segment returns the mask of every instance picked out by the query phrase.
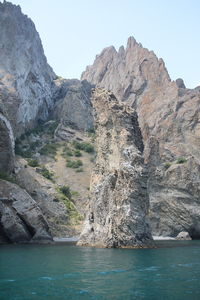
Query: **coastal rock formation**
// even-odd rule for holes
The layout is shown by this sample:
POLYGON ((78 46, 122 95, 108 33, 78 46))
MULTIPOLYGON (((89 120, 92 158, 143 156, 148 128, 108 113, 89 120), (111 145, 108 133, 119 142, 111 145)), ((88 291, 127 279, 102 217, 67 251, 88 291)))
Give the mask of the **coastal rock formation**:
POLYGON ((150 219, 153 231, 153 235, 161 235, 174 237, 181 231, 187 231, 192 238, 200 238, 199 187, 199 182, 200 156, 199 152, 200 142, 200 130, 199 126, 200 120, 199 106, 200 100, 200 87, 193 90, 186 89, 182 79, 171 81, 168 74, 162 59, 158 59, 153 52, 144 48, 131 37, 128 41, 126 49, 120 47, 118 53, 113 46, 103 50, 101 54, 96 58, 94 64, 88 67, 82 75, 82 79, 86 80, 92 84, 105 88, 111 91, 120 99, 136 109, 138 115, 138 119, 144 142, 144 156, 149 168, 149 174, 148 191, 150 199, 150 219))
POLYGON ((149 247, 153 245, 152 239, 146 216, 147 214, 149 205, 147 193, 147 173, 144 166, 142 154, 143 146, 141 135, 137 120, 137 114, 131 108, 117 100, 113 94, 101 89, 96 89, 93 93, 93 99, 92 101, 95 113, 96 131, 96 152, 97 150, 96 164, 91 179, 91 198, 89 212, 84 228, 79 241, 77 245, 86 245, 100 247, 149 247))
POLYGON ((0 179, 0 232, 1 240, 3 236, 4 239, 10 242, 14 242, 45 241, 51 241, 52 239, 47 221, 45 219, 40 209, 35 202, 26 191, 22 189, 18 186, 12 183, 0 179))
POLYGON ((177 235, 176 239, 179 240, 191 240, 191 238, 188 232, 181 232, 177 235))
POLYGON ((69 80, 63 79, 59 79, 55 81, 55 83, 57 88, 54 96, 55 102, 53 113, 53 118, 59 121, 59 126, 56 132, 56 136, 63 140, 67 139, 70 134, 66 132, 66 127, 70 127, 76 129, 83 130, 87 130, 93 128, 93 121, 91 101, 90 102, 92 85, 91 85, 86 81, 80 81, 75 79, 69 80))
POLYGON ((53 80, 55 76, 54 72, 48 64, 45 56, 39 35, 37 32, 33 23, 28 17, 22 14, 20 7, 5 1, 4 3, 0 3, 0 26, 1 30, 0 41, 0 94, 9 120, 13 128, 15 135, 19 135, 26 129, 35 125, 39 119, 44 120, 47 118, 49 110, 51 109, 53 105, 52 92, 54 88, 53 80))
POLYGON ((6 173, 10 173, 14 168, 14 138, 12 128, 10 123, 8 119, 7 119, 0 110, 0 131, 1 135, 0 140, 0 172, 6 173))

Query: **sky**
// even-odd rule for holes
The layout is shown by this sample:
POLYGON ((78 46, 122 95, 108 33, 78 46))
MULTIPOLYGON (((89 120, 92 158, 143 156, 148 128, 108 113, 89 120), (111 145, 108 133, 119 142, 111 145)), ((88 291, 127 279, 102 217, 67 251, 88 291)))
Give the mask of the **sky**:
POLYGON ((126 45, 128 37, 132 36, 146 48, 153 50, 158 57, 163 57, 170 76, 172 80, 182 78, 188 88, 193 88, 200 84, 200 19, 199 15, 200 11, 200 0, 9 0, 13 3, 21 6, 23 13, 27 14, 34 22, 42 40, 43 45, 48 62, 53 68, 56 74, 65 78, 80 78, 81 73, 85 70, 86 66, 92 64, 96 55, 100 53, 106 46, 114 45, 117 49, 122 45, 126 45))

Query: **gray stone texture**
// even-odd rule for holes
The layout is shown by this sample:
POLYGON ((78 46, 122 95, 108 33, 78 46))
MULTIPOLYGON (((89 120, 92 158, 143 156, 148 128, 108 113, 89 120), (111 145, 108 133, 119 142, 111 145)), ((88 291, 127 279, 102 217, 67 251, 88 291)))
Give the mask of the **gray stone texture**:
POLYGON ((149 205, 147 191, 147 171, 144 165, 142 154, 143 146, 141 134, 138 124, 136 111, 116 99, 114 95, 102 89, 96 89, 93 93, 93 99, 92 101, 95 113, 96 135, 96 153, 97 151, 96 163, 91 178, 91 198, 88 216, 82 233, 78 245, 85 245, 99 247, 120 247, 124 248, 128 247, 132 248, 147 247, 153 246, 153 242, 147 220, 147 214, 149 205))

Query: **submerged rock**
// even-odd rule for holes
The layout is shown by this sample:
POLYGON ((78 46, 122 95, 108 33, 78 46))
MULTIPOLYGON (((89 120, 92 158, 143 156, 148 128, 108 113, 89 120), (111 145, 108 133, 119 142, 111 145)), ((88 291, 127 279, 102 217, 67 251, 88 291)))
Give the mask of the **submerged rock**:
POLYGON ((147 193, 147 173, 144 164, 142 155, 143 147, 142 139, 137 120, 137 115, 135 111, 117 100, 114 95, 102 89, 96 89, 93 94, 93 105, 95 113, 96 129, 96 152, 97 150, 96 164, 91 177, 91 198, 89 212, 84 228, 79 241, 77 245, 85 245, 101 247, 149 247, 153 245, 152 237, 148 223, 147 218, 148 209, 149 205, 147 193))

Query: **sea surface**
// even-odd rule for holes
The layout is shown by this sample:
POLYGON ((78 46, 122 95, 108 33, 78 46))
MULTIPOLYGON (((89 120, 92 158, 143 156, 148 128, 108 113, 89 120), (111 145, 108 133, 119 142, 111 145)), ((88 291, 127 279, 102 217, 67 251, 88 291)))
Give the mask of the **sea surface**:
POLYGON ((169 300, 200 300, 200 241, 160 241, 157 249, 140 249, 136 250, 124 249, 97 249, 93 248, 77 247, 73 245, 4 245, 0 246, 0 300, 13 300, 46 299, 51 300, 67 299, 71 300, 78 299, 95 299, 122 300, 137 299, 160 300, 164 299, 169 300))

